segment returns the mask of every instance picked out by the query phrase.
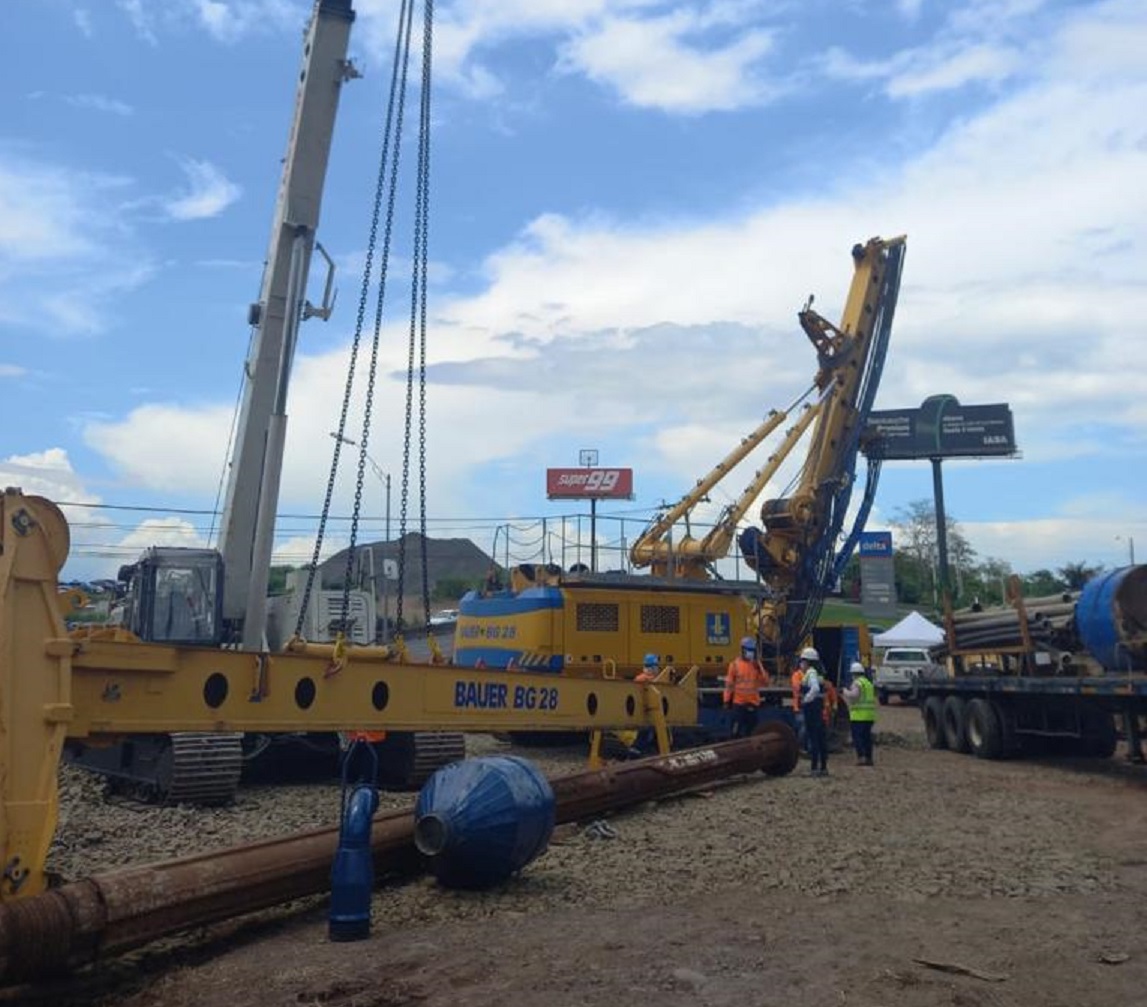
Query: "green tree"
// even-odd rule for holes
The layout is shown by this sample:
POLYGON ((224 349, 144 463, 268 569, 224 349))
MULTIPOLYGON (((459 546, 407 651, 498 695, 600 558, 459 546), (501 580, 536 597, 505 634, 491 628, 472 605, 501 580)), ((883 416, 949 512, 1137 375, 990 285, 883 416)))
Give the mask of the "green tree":
POLYGON ((1103 570, 1103 566, 1091 566, 1083 562, 1070 562, 1056 571, 1068 589, 1075 591, 1081 590, 1087 582, 1103 570))
POLYGON ((849 600, 860 600, 861 571, 858 551, 854 551, 841 574, 840 581, 840 588, 842 597, 849 600))
POLYGON ((272 566, 270 569, 268 583, 268 593, 274 595, 285 593, 287 573, 295 568, 291 566, 283 566, 272 566))
POLYGON ((1055 594, 1066 589, 1066 583, 1054 575, 1050 570, 1040 569, 1025 575, 1021 579, 1025 597, 1038 597, 1055 594))
POLYGON ((1007 561, 994 557, 989 557, 974 570, 977 586, 976 592, 969 596, 970 600, 978 599, 983 605, 1005 604, 1006 595, 1006 582, 1013 572, 1011 565, 1007 561))
MULTIPOLYGON (((923 499, 911 502, 905 507, 899 508, 891 522, 896 534, 893 551, 909 556, 909 562, 897 567, 898 591, 903 587, 900 599, 910 604, 932 600, 938 608, 940 603, 938 544, 935 507, 932 501, 923 499), (910 572, 914 566, 915 576, 910 572)), ((946 535, 953 601, 958 606, 968 594, 963 582, 965 573, 974 568, 976 553, 954 517, 948 513, 946 517, 946 535)))

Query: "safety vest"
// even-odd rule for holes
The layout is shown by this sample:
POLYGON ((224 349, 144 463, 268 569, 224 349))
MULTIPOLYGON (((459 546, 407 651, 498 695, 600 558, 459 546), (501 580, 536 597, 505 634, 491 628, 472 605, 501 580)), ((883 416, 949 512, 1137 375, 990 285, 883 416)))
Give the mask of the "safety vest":
POLYGON ((738 657, 731 662, 728 668, 724 693, 724 701, 736 705, 760 706, 759 687, 769 685, 769 678, 759 663, 738 657))
POLYGON ((831 727, 835 721, 839 698, 836 688, 821 674, 820 682, 824 698, 822 716, 825 724, 831 727))
POLYGON ((859 722, 874 722, 876 718, 876 701, 874 684, 865 676, 858 676, 853 683, 859 691, 859 696, 849 705, 850 721, 859 722))
POLYGON ((793 711, 799 714, 801 711, 801 696, 804 676, 802 671, 799 668, 792 673, 790 680, 793 711))

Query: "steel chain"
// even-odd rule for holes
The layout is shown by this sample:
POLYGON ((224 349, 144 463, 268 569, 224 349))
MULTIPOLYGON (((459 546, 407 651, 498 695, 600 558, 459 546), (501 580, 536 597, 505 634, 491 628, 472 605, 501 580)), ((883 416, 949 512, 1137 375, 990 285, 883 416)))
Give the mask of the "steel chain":
MULTIPOLYGON (((356 478, 355 506, 352 515, 350 536, 343 582, 342 610, 344 614, 344 626, 348 618, 354 555, 356 546, 373 408, 373 404, 389 259, 393 229, 404 117, 413 16, 413 0, 405 0, 400 13, 399 31, 402 38, 402 59, 398 106, 394 127, 394 140, 390 171, 387 208, 384 229, 370 362, 364 408, 364 413, 356 478)), ((388 155, 384 144, 383 159, 388 155)), ((370 628, 373 639, 374 626, 370 628)))
POLYGON ((427 338, 427 287, 430 201, 431 75, 433 19, 433 0, 425 0, 424 40, 421 115, 422 143, 420 147, 419 182, 422 193, 422 232, 421 255, 418 265, 421 286, 420 311, 420 353, 419 470, 422 583, 422 598, 427 630, 429 630, 430 602, 427 553, 426 488, 426 360, 427 338))
MULTIPOLYGON (((406 575, 406 533, 408 512, 416 323, 421 302, 423 320, 425 316, 425 271, 426 251, 424 245, 426 202, 426 178, 430 128, 429 115, 430 80, 433 22, 433 0, 424 0, 422 88, 420 110, 419 145, 412 264, 411 303, 404 424, 403 462, 400 495, 398 582, 396 609, 396 620, 399 627, 403 624, 406 575)), ((420 485, 422 521, 420 525, 421 537, 422 589, 425 626, 429 629, 429 600, 426 561, 425 526, 425 451, 424 428, 425 370, 425 341, 423 337, 423 355, 420 371, 420 485)))
MULTIPOLYGON (((373 204, 371 221, 348 372, 331 466, 310 567, 295 628, 295 635, 301 637, 316 575, 319 569, 319 561, 335 485, 348 412, 370 285, 383 193, 386 183, 386 164, 391 139, 399 70, 403 48, 403 12, 407 12, 412 0, 403 0, 398 33, 396 37, 395 56, 383 131, 383 143, 373 204)), ((361 500, 362 475, 361 462, 355 505, 356 516, 361 500)), ((406 37, 406 53, 409 46, 409 28, 406 37)), ((344 592, 344 618, 347 600, 344 592)))

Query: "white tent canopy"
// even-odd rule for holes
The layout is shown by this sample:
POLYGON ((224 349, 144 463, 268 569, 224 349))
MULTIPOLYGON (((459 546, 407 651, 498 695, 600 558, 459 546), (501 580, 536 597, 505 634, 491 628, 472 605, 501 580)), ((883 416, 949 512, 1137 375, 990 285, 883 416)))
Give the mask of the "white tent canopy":
POLYGON ((932 647, 944 642, 944 631, 918 613, 913 611, 898 623, 886 631, 873 637, 873 645, 878 648, 901 646, 932 647))

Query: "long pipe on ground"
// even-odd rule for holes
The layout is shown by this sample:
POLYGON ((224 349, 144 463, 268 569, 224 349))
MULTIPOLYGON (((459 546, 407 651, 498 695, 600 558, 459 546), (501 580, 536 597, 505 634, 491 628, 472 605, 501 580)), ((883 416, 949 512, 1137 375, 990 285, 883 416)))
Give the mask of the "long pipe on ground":
MULTIPOLYGON (((175 932, 224 920, 327 890, 339 836, 338 826, 104 874, 23 899, 0 904, 0 983, 9 984, 64 971, 103 955, 124 952, 175 932)), ((748 738, 553 778, 557 822, 570 822, 709 783, 738 774, 760 771, 781 776, 793 770, 800 755, 795 735, 785 724, 770 721, 756 734, 748 738)), ((422 867, 413 843, 414 823, 411 811, 403 810, 375 816, 371 842, 376 877, 414 874, 422 867)))

